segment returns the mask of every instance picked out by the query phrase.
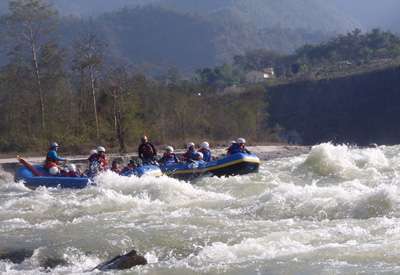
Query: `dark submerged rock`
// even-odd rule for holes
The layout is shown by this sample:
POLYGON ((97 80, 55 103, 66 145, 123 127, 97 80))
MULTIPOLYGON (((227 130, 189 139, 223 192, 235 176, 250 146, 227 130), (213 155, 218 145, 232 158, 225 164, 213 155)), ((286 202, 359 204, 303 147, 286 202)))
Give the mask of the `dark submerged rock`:
POLYGON ((23 249, 19 250, 3 251, 0 250, 0 260, 7 260, 15 264, 19 264, 23 262, 26 259, 32 257, 32 256, 34 252, 33 250, 23 249))
POLYGON ((65 260, 61 258, 42 258, 44 259, 40 259, 39 263, 40 267, 47 269, 52 269, 58 266, 64 266, 68 265, 68 262, 65 260))
POLYGON ((146 265, 147 261, 145 257, 138 255, 136 251, 134 250, 133 250, 128 253, 124 255, 120 255, 95 267, 93 270, 97 269, 101 271, 130 269, 135 266, 142 265, 146 265))

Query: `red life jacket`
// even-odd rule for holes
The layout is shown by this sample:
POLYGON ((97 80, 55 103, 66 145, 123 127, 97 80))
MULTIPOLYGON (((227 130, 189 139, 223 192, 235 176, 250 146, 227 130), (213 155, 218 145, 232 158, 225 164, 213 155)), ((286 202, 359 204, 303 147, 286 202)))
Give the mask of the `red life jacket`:
POLYGON ((48 160, 47 157, 45 163, 44 168, 48 170, 49 170, 53 167, 58 167, 58 162, 56 161, 48 160))
POLYGON ((105 156, 100 156, 99 154, 98 159, 100 163, 100 165, 102 169, 106 169, 108 165, 108 161, 105 156))
POLYGON ((89 162, 93 162, 95 161, 99 162, 100 166, 101 169, 103 170, 107 168, 108 164, 108 160, 107 160, 105 155, 103 156, 102 156, 97 153, 95 154, 93 154, 88 158, 89 162))
POLYGON ((61 175, 64 177, 78 177, 79 175, 79 173, 77 172, 69 171, 67 172, 63 170, 62 172, 61 170, 61 175))

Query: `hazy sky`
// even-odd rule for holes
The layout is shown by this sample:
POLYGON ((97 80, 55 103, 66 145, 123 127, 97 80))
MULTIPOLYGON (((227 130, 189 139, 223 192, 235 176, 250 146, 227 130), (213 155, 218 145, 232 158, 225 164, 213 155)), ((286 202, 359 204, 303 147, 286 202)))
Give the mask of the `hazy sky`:
POLYGON ((339 8, 351 16, 358 21, 364 26, 368 28, 372 28, 377 27, 394 29, 400 32, 400 0, 333 0, 336 1, 339 8))

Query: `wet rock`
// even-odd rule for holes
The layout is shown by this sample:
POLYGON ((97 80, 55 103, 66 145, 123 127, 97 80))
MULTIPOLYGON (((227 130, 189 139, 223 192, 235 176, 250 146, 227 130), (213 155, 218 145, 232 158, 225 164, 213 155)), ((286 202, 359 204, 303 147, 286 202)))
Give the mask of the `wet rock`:
POLYGON ((134 250, 133 250, 128 253, 124 255, 120 255, 114 258, 95 267, 93 270, 97 269, 101 271, 130 269, 135 266, 142 265, 146 265, 147 261, 145 257, 138 255, 136 251, 134 250))
POLYGON ((41 267, 45 269, 52 269, 58 266, 64 266, 68 265, 68 262, 65 260, 61 258, 44 258, 39 261, 40 268, 41 267))
POLYGON ((0 260, 4 260, 9 261, 15 264, 19 264, 23 262, 26 259, 32 257, 32 256, 34 252, 33 250, 23 249, 19 250, 3 251, 0 250, 0 260))

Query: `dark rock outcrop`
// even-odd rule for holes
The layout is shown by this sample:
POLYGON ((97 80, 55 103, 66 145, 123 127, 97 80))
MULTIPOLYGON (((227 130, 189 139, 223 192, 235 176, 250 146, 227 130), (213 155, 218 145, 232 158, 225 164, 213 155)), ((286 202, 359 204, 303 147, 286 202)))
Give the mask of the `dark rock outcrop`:
POLYGON ((391 145, 400 143, 400 67, 397 66, 359 74, 329 79, 291 83, 269 88, 270 114, 270 125, 279 125, 287 131, 296 132, 301 139, 301 145, 311 145, 329 141, 336 143, 351 143, 366 146, 372 143, 391 145))
POLYGON ((123 255, 120 255, 95 267, 93 270, 97 269, 101 271, 116 270, 120 270, 129 269, 135 266, 142 265, 146 265, 147 261, 145 257, 138 255, 136 251, 134 250, 133 250, 128 253, 123 255))

